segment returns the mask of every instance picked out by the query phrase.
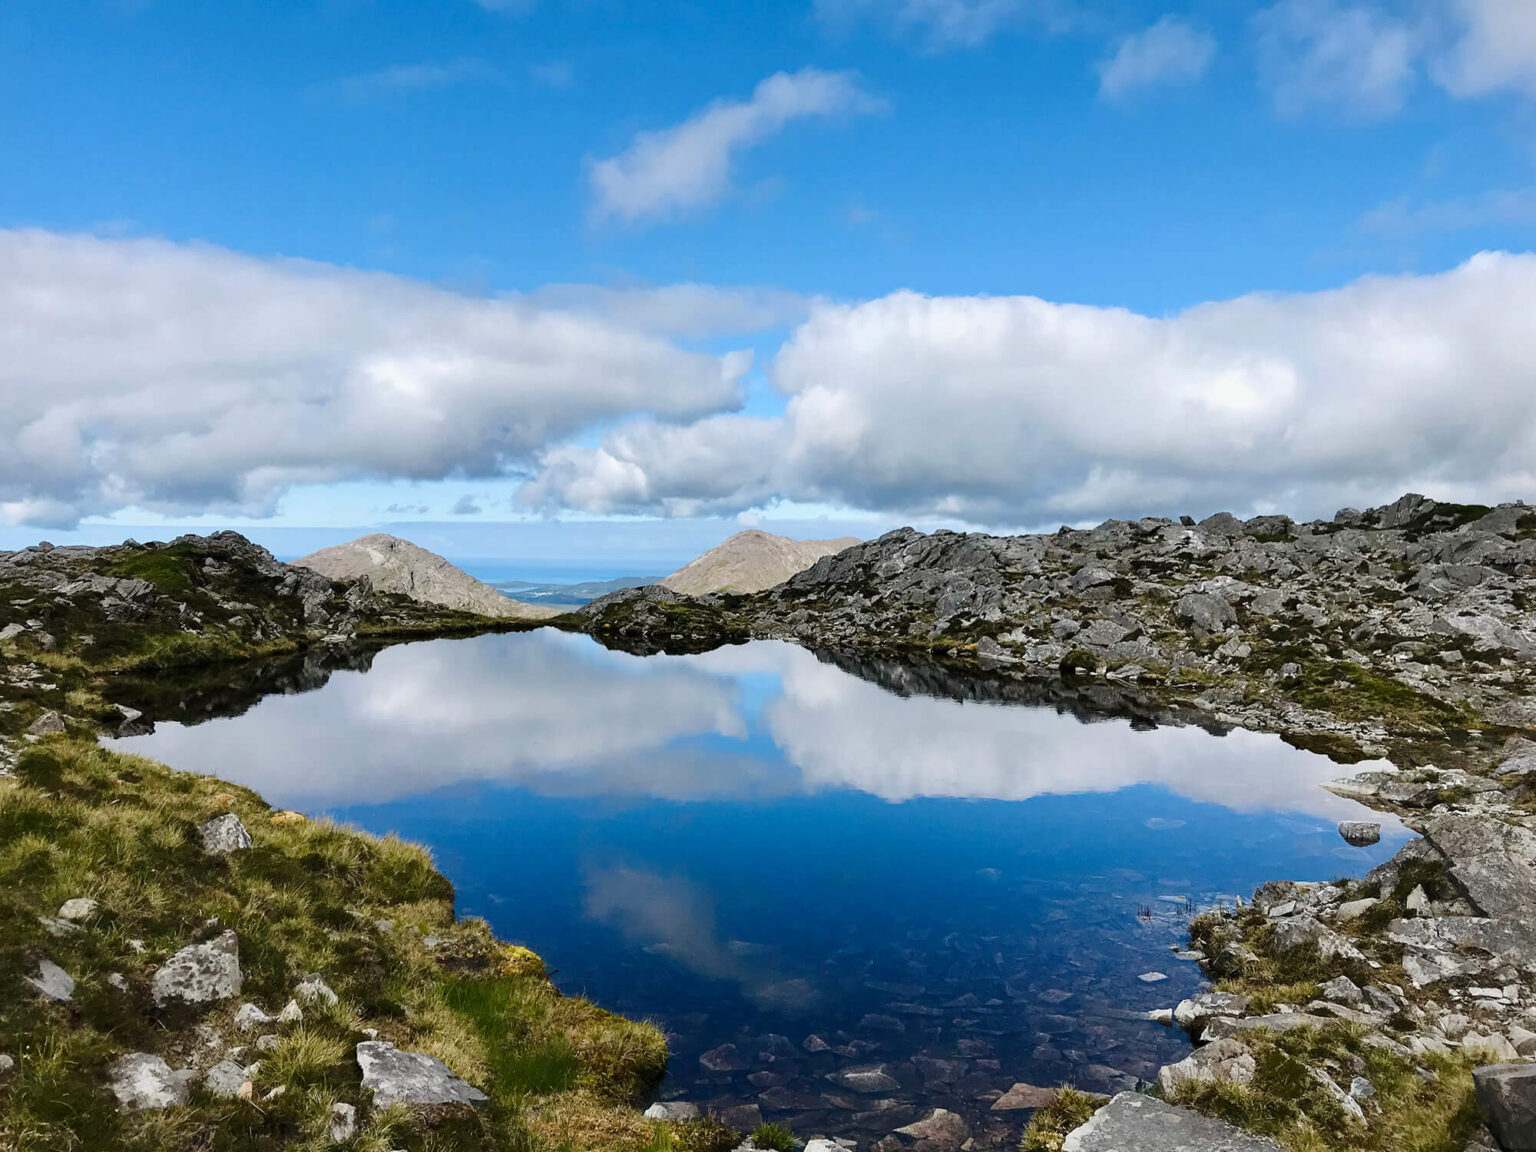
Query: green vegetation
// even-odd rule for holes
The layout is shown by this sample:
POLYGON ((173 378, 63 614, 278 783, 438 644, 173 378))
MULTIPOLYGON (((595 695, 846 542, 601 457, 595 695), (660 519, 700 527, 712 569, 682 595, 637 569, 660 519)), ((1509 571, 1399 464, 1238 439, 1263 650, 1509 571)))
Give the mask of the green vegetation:
POLYGON ((751 1141, 757 1148, 774 1152, 793 1152, 800 1147, 800 1143, 789 1129, 781 1125, 772 1123, 765 1123, 758 1126, 751 1134, 751 1141))
POLYGON ((659 1032, 558 993, 533 953, 497 942, 483 923, 454 919, 452 889, 420 848, 272 811, 249 791, 58 736, 25 749, 12 775, 0 782, 0 987, 0 1032, 17 1068, 0 1086, 0 1147, 12 1150, 159 1152, 179 1148, 229 1152, 325 1148, 331 1105, 356 1104, 362 1121, 353 1149, 449 1152, 455 1149, 684 1149, 692 1133, 645 1121, 633 1109, 666 1069, 666 1047, 659 1032), (234 1009, 248 999, 275 1015, 305 973, 318 971, 339 997, 337 1004, 308 1003, 302 1022, 269 1026, 277 1045, 263 1055, 250 1100, 215 1098, 199 1086, 188 1105, 159 1112, 119 1113, 107 1088, 110 1067, 127 1051, 160 1052, 176 1068, 197 1060, 195 1024, 213 1027, 229 1043, 251 1043, 234 1028, 234 1009), (402 1048, 430 1053, 491 1096, 483 1109, 371 1110, 352 1055, 366 1028, 402 1048), (245 986, 240 997, 202 1012, 151 1006, 150 975, 172 952, 213 932, 210 917, 237 933, 245 986), (252 849, 213 858, 202 851, 198 823, 230 810, 238 814, 256 841, 252 849), (78 983, 68 1006, 19 992, 44 956, 63 967, 78 983), (54 936, 40 920, 79 895, 99 901, 90 921, 54 936))
POLYGON ((1035 1111, 1022 1136, 1020 1152, 1060 1152, 1065 1137, 1072 1131, 1086 1122, 1103 1102, 1104 1098, 1083 1092, 1070 1086, 1062 1086, 1051 1102, 1035 1111))
POLYGON ((1259 1030, 1247 1036, 1257 1067, 1251 1083, 1211 1082, 1181 1084, 1172 1100, 1276 1140, 1290 1152, 1331 1152, 1343 1148, 1368 1152, 1461 1152, 1479 1126, 1471 1075, 1476 1056, 1406 1058, 1367 1043, 1363 1031, 1342 1023, 1319 1029, 1301 1029, 1281 1034, 1259 1030), (1339 1099, 1340 1087, 1331 1087, 1313 1073, 1315 1069, 1346 1089, 1356 1076, 1370 1080, 1376 1096, 1363 1102, 1364 1121, 1351 1116, 1339 1099), (1429 1074, 1422 1077, 1417 1068, 1422 1064, 1429 1074))

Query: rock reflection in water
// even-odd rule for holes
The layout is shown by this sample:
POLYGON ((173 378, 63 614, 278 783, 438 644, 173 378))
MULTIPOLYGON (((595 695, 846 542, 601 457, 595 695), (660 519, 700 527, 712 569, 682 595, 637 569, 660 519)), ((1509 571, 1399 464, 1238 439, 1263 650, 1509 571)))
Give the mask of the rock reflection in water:
POLYGON ((1364 870, 1392 853, 1407 833, 1389 823, 1379 846, 1349 848, 1332 827, 1362 809, 1316 787, 1339 771, 1324 759, 1248 731, 1214 736, 1134 697, 1098 686, 1028 685, 944 667, 813 654, 781 643, 750 644, 694 656, 641 658, 605 651, 584 638, 545 631, 312 656, 249 669, 237 682, 157 685, 158 696, 124 699, 157 720, 154 733, 121 741, 125 748, 251 785, 275 803, 323 812, 429 844, 458 888, 461 907, 547 957, 561 986, 667 1027, 675 1054, 665 1094, 789 1123, 803 1133, 856 1134, 865 1145, 940 1106, 962 1115, 983 1147, 1012 1143, 1028 1112, 992 1107, 1018 1081, 1108 1090, 1133 1084, 1186 1051, 1183 1038, 1145 1022, 1146 1010, 1171 1004, 1200 984, 1195 964, 1172 955, 1192 911, 1276 876, 1319 879, 1364 870))

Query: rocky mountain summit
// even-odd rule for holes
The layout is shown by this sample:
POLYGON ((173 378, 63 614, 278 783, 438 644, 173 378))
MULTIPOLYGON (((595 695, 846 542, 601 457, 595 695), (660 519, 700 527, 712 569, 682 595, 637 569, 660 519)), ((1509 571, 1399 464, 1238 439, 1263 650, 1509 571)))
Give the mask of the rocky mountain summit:
POLYGON ((1536 657, 1536 601, 1529 589, 1536 566, 1536 510, 1521 504, 1490 507, 1445 504, 1413 494, 1387 506, 1300 525, 1285 516, 1110 521, 1091 529, 1008 537, 901 529, 826 557, 771 590, 750 596, 670 597, 657 588, 615 594, 583 608, 575 624, 608 642, 645 650, 696 649, 753 638, 782 638, 820 649, 914 652, 980 663, 1018 676, 1091 678, 1186 702, 1241 726, 1285 732, 1351 759, 1381 754, 1393 740, 1427 734, 1536 724, 1530 677, 1536 657))
POLYGON ((774 587, 825 557, 834 555, 858 543, 855 537, 802 541, 753 529, 738 533, 658 582, 669 590, 683 595, 696 596, 718 593, 755 593, 774 587))
POLYGON ((322 549, 294 561, 294 566, 314 570, 334 581, 354 581, 366 578, 375 589, 458 611, 514 620, 540 620, 559 614, 557 609, 525 604, 510 598, 450 563, 443 557, 410 542, 388 534, 370 534, 344 544, 322 549))

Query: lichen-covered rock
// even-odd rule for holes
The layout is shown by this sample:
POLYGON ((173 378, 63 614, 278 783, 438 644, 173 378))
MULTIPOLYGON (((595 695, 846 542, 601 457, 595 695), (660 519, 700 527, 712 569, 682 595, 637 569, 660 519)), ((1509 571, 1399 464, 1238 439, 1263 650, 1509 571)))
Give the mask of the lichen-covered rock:
POLYGON ((1185 1059, 1162 1067, 1158 1074, 1158 1084, 1164 1095, 1170 1095, 1181 1085, 1187 1083, 1220 1082, 1250 1083, 1256 1071, 1256 1061, 1246 1046, 1236 1039, 1228 1038, 1218 1040, 1197 1049, 1185 1059))
POLYGON ((132 1053, 121 1058, 113 1067, 109 1083, 110 1088, 123 1110, 156 1110, 187 1104, 190 1098, 189 1083, 195 1074, 189 1071, 174 1071, 161 1056, 145 1053, 132 1053))
POLYGON ((1380 840, 1381 826, 1379 822, 1361 821, 1343 821, 1338 824, 1338 830, 1342 838, 1352 846, 1364 847, 1376 844, 1380 840))
POLYGON ((251 848, 253 844, 252 838, 237 814, 227 813, 209 820, 200 826, 199 831, 204 850, 213 855, 222 855, 251 848))
POLYGON ((151 995, 155 1004, 162 1007, 173 1003, 196 1004, 209 1003, 238 995, 243 983, 238 954, 238 940, 233 930, 227 930, 206 943, 190 945, 178 951, 156 972, 151 982, 151 995))
POLYGON ((274 1018, 252 1003, 245 1003, 240 1006, 235 1015, 235 1023, 237 1028, 243 1032, 255 1031, 275 1022, 274 1018))
POLYGON ((328 1135, 333 1143, 345 1143, 353 1138, 357 1131, 357 1112, 354 1105, 342 1102, 332 1104, 328 1129, 328 1135))
POLYGON ((387 1107, 393 1104, 418 1105, 462 1104, 478 1106, 488 1101, 485 1094, 454 1075, 442 1062, 426 1054, 399 1050, 386 1042, 370 1041, 356 1045, 356 1059, 362 1074, 362 1086, 371 1093, 376 1107, 387 1107))
POLYGON ((338 996, 328 985, 318 972, 310 972, 294 988, 294 999, 301 1004, 321 1003, 334 1006, 338 1001, 338 996))
POLYGON ((64 734, 67 730, 65 723, 61 715, 54 711, 46 711, 37 717, 28 728, 28 734, 41 737, 51 735, 64 734))
POLYGON ((1121 1092, 1086 1123, 1068 1134, 1062 1145, 1062 1152, 1281 1152, 1280 1145, 1269 1139, 1248 1134, 1225 1123, 1144 1095, 1121 1092))
POLYGON ((99 908, 99 903, 95 899, 87 897, 77 897, 64 902, 58 910, 57 916, 60 920, 75 923, 87 920, 94 916, 99 908))
POLYGON ((247 1069, 232 1059, 225 1059, 216 1064, 205 1073, 203 1079, 204 1087, 214 1096, 222 1098, 233 1098, 237 1096, 241 1087, 249 1077, 247 1069))

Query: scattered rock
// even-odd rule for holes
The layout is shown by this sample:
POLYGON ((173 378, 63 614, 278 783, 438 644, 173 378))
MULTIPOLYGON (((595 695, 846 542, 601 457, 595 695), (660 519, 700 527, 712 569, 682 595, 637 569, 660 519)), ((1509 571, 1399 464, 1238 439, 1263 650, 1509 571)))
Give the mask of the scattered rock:
POLYGON ((1500 1146, 1508 1152, 1530 1152, 1536 1148, 1536 1065, 1503 1063, 1476 1069, 1473 1074, 1479 1106, 1484 1118, 1500 1146))
POLYGON ((1023 1082, 1015 1084, 1002 1096, 992 1104, 991 1110, 996 1112, 1039 1109, 1055 1101, 1057 1089, 1037 1087, 1023 1082))
POLYGON ((192 1004, 207 1003, 238 995, 243 984, 238 955, 238 940, 233 930, 226 930, 212 940, 202 944, 189 945, 175 953, 155 974, 151 982, 151 995, 155 1004, 162 1007, 173 1002, 192 1004))
POLYGON ((1363 1001, 1363 994, 1360 988, 1346 976, 1339 976, 1322 984, 1319 989, 1326 1000, 1352 1007, 1358 1006, 1363 1001))
POLYGON ((1372 897, 1367 897, 1340 904, 1334 913, 1340 922, 1346 922, 1357 918, 1362 915, 1380 902, 1378 898, 1372 897))
POLYGON ((396 1103, 410 1105, 464 1104, 479 1106, 487 1101, 485 1094, 452 1074, 442 1062, 426 1054, 398 1050, 386 1042, 368 1041, 357 1045, 356 1058, 362 1074, 362 1086, 371 1093, 377 1107, 387 1107, 396 1103))
POLYGON ((888 1068, 882 1064, 873 1065, 847 1068, 827 1075, 828 1079, 851 1091, 863 1094, 876 1094, 900 1090, 900 1084, 890 1073, 888 1068))
POLYGON ((343 1143, 352 1139, 357 1133, 357 1111, 353 1104, 338 1102, 331 1106, 328 1133, 332 1143, 343 1143))
POLYGON ((897 1133, 907 1136, 918 1142, 920 1148, 937 1152, 957 1152, 971 1138, 970 1130, 964 1119, 956 1113, 937 1107, 924 1119, 896 1129, 897 1133))
POLYGON ((295 986, 294 997, 300 1004, 308 1004, 321 1002, 327 1005, 335 1005, 338 1001, 338 996, 328 985, 318 972, 310 972, 295 986))
POLYGON ((60 920, 76 923, 87 920, 94 916, 100 908, 99 903, 95 899, 87 897, 78 897, 66 901, 59 909, 57 915, 60 920))
POLYGON ((15 1069, 15 1062, 14 1058, 7 1054, 0 1054, 0 1078, 7 1076, 15 1069))
POLYGON ((76 986, 74 979, 58 965, 47 959, 39 960, 37 975, 24 978, 40 995, 47 999, 62 1003, 69 1002, 72 998, 76 986))
POLYGON ((213 855, 222 855, 251 848, 253 844, 252 838, 236 813, 227 813, 210 820, 200 826, 199 830, 204 850, 213 855))
POLYGON ((235 1015, 235 1023, 238 1029, 243 1032, 255 1031, 265 1026, 275 1023, 275 1019, 267 1014, 254 1004, 248 1002, 240 1006, 235 1015))
POLYGON ((190 1101, 189 1082, 195 1073, 173 1071, 161 1056, 145 1053, 132 1053, 121 1058, 112 1068, 109 1085, 122 1110, 157 1110, 186 1104, 190 1101))
POLYGON ((27 729, 28 735, 41 736, 64 734, 67 730, 64 720, 58 712, 52 711, 46 711, 36 718, 27 729))
POLYGON ((1280 1145, 1269 1139, 1250 1135, 1222 1122, 1144 1095, 1126 1092, 1116 1096, 1086 1123, 1068 1134, 1062 1145, 1062 1152, 1281 1152, 1280 1145))
POLYGON ((203 1079, 204 1087, 212 1094, 221 1098, 234 1098, 238 1096, 241 1085, 249 1079, 247 1069, 232 1059, 225 1059, 216 1064, 205 1073, 203 1079))
POLYGON ((697 1119, 701 1113, 694 1103, 676 1101, 652 1103, 642 1114, 648 1119, 675 1121, 684 1121, 697 1119))
POLYGON ((1338 830, 1342 838, 1351 845, 1361 847, 1373 845, 1379 842, 1381 835, 1381 825, 1377 822, 1355 821, 1346 821, 1338 823, 1338 830))
POLYGON ((280 1012, 277 1018, 278 1025, 290 1026, 302 1023, 304 1016, 303 1012, 296 1000, 290 1000, 280 1012))

